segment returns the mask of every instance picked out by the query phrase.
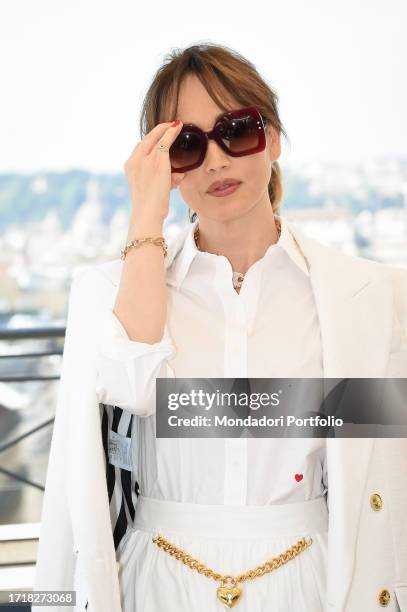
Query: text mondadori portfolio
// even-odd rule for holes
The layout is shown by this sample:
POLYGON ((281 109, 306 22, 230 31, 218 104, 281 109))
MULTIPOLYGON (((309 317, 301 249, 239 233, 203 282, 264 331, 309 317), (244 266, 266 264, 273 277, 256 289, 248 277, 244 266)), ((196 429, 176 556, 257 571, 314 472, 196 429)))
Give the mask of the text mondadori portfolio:
POLYGON ((271 427, 322 427, 343 426, 343 420, 332 416, 326 416, 317 415, 303 418, 292 415, 284 415, 274 418, 268 417, 264 415, 258 418, 250 415, 244 418, 227 416, 228 415, 216 415, 212 417, 200 415, 189 417, 179 417, 175 415, 168 416, 168 424, 173 427, 271 427))

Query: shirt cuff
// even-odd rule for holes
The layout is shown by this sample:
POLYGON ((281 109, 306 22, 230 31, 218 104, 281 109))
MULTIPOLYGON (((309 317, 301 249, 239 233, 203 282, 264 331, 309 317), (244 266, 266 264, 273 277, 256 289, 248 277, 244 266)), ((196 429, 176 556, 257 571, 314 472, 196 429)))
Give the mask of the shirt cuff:
POLYGON ((158 352, 164 357, 170 359, 175 356, 176 350, 173 344, 167 328, 167 323, 165 326, 163 336, 161 341, 154 343, 148 343, 131 340, 119 319, 111 309, 106 309, 102 315, 101 330, 99 338, 99 350, 101 355, 108 358, 121 361, 158 352))
POLYGON ((124 328, 112 310, 106 309, 102 315, 102 327, 99 339, 99 350, 97 358, 97 368, 96 391, 99 401, 105 404, 117 406, 139 416, 149 416, 155 413, 156 395, 156 377, 176 377, 167 360, 175 356, 176 351, 166 330, 161 341, 153 344, 130 340, 124 328))

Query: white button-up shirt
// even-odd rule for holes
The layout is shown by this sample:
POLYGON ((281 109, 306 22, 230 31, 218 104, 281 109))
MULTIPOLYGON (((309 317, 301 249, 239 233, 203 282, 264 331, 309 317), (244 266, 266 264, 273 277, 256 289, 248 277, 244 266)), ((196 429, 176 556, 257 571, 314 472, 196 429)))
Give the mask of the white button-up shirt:
POLYGON ((167 270, 168 304, 166 325, 161 342, 150 344, 130 340, 124 328, 112 311, 107 311, 99 352, 97 391, 100 402, 121 407, 142 418, 135 420, 133 447, 134 467, 141 494, 159 499, 206 504, 259 505, 307 500, 324 494, 327 490, 325 438, 155 438, 155 377, 216 378, 246 378, 323 377, 321 335, 307 263, 284 219, 280 217, 281 235, 277 243, 270 245, 263 256, 248 269, 239 293, 234 289, 232 281, 233 271, 229 260, 224 256, 198 251, 193 236, 198 220, 192 224, 180 251, 167 270))

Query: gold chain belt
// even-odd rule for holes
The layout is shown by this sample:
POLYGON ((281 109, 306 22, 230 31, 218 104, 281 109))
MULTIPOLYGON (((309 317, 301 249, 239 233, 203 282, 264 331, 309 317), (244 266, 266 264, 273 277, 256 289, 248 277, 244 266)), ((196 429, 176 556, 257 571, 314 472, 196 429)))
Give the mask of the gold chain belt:
POLYGON ((179 548, 159 534, 151 539, 156 544, 171 555, 180 560, 187 566, 208 577, 221 582, 221 586, 217 590, 217 598, 228 608, 232 608, 239 602, 243 595, 243 591, 237 584, 263 575, 267 573, 271 572, 295 557, 311 545, 313 541, 310 536, 301 538, 293 545, 281 554, 250 570, 235 577, 218 573, 201 563, 179 548))

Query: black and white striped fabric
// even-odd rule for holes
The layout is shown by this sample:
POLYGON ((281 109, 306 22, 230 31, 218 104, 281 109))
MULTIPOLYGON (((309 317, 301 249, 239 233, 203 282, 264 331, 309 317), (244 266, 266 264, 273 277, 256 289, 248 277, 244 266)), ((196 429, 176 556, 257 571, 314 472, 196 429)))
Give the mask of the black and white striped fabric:
MULTIPOLYGON (((133 425, 133 419, 137 419, 136 416, 116 406, 99 404, 101 411, 101 427, 106 466, 106 476, 111 522, 115 549, 116 551, 127 530, 128 525, 132 525, 135 517, 135 509, 139 492, 139 488, 135 472, 120 468, 109 463, 108 445, 109 441, 109 430, 131 439, 133 425)), ((88 610, 88 600, 84 610, 88 610)))

